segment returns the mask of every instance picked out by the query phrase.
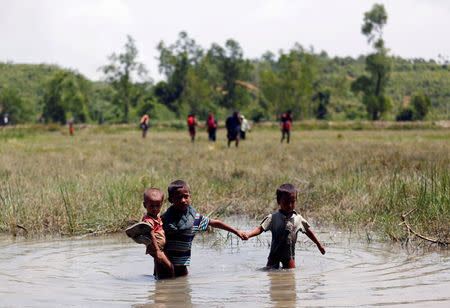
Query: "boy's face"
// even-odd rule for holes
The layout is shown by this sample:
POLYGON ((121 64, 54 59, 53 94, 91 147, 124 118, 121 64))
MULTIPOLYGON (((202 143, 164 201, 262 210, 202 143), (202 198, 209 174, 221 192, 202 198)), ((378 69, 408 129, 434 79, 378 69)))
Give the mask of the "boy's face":
POLYGON ((283 193, 280 200, 280 207, 282 211, 288 214, 292 212, 295 208, 297 199, 297 197, 295 193, 283 193))
POLYGON ((152 196, 150 197, 145 199, 143 203, 143 204, 147 211, 147 214, 154 217, 158 217, 157 216, 160 212, 162 205, 162 196, 152 196))
POLYGON ((189 206, 191 201, 190 190, 187 188, 180 188, 175 191, 173 197, 172 195, 171 201, 175 207, 176 208, 181 211, 185 211, 188 207, 189 206))

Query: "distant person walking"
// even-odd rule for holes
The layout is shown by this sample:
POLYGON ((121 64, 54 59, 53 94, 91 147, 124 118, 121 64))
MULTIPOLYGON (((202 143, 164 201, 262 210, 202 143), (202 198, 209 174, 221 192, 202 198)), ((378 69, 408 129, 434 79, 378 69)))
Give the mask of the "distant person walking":
POLYGON ((241 139, 245 140, 246 138, 246 133, 247 131, 250 132, 251 128, 249 123, 247 119, 246 119, 244 115, 240 115, 241 122, 241 126, 240 135, 241 139))
POLYGON ((214 114, 211 112, 208 113, 208 118, 206 122, 207 131, 208 133, 209 141, 215 142, 216 140, 216 136, 217 122, 214 117, 214 114))
POLYGON ((229 116, 226 120, 227 135, 228 141, 227 145, 230 147, 231 141, 235 141, 235 146, 238 147, 239 143, 241 127, 241 119, 240 119, 238 111, 234 111, 232 115, 229 116))
POLYGON ((69 132, 72 137, 74 134, 74 127, 75 119, 73 116, 69 121, 69 132))
POLYGON ((3 117, 3 123, 5 126, 8 125, 9 121, 9 117, 8 113, 5 113, 3 117))
POLYGON ((195 118, 195 113, 192 113, 188 116, 187 121, 187 122, 189 133, 191 137, 191 141, 193 142, 195 141, 196 129, 197 122, 195 118))
POLYGON ((281 118, 281 129, 282 133, 281 142, 282 143, 285 137, 286 134, 287 136, 287 143, 291 142, 290 141, 290 132, 292 124, 293 119, 291 110, 288 110, 281 118))
POLYGON ((149 127, 149 116, 146 114, 144 114, 141 119, 140 122, 140 127, 142 130, 142 137, 145 138, 149 127))

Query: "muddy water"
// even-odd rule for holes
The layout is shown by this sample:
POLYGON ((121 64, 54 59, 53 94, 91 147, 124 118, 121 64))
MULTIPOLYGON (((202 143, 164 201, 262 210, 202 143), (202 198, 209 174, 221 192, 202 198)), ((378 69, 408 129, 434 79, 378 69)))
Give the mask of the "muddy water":
POLYGON ((450 260, 448 251, 432 252, 410 252, 385 243, 369 243, 337 233, 329 232, 316 234, 322 242, 326 243, 327 254, 323 256, 302 235, 296 251, 296 270, 262 271, 268 252, 269 233, 245 242, 238 241, 236 237, 226 239, 226 233, 220 233, 198 235, 194 241, 193 256, 189 276, 176 279, 156 281, 152 275, 154 267, 150 256, 144 256, 144 247, 132 242, 122 234, 98 237, 32 241, 4 236, 0 237, 0 307, 106 306, 141 307, 243 307, 348 306, 393 305, 450 307, 450 260))

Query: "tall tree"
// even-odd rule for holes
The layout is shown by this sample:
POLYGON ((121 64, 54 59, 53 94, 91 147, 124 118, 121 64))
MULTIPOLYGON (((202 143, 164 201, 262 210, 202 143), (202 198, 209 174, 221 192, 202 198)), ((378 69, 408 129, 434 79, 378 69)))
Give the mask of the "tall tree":
POLYGON ((133 78, 138 77, 145 78, 147 71, 144 64, 137 62, 138 51, 135 45, 135 40, 129 35, 127 35, 127 41, 124 47, 124 53, 118 54, 114 53, 107 57, 111 64, 109 64, 100 68, 106 76, 106 80, 116 91, 116 95, 114 102, 121 107, 123 113, 122 116, 122 122, 129 123, 129 112, 132 101, 133 82, 133 78))
POLYGON ((281 53, 273 69, 263 70, 260 74, 261 91, 272 107, 278 119, 284 111, 291 109, 298 118, 308 117, 312 117, 314 111, 312 105, 314 86, 318 82, 317 65, 316 56, 311 52, 306 52, 301 45, 297 45, 287 53, 281 53))
POLYGON ((165 74, 167 81, 162 81, 158 83, 155 89, 155 94, 162 103, 179 116, 182 109, 183 100, 182 93, 186 89, 188 81, 187 82, 188 74, 192 67, 197 65, 201 59, 203 54, 203 51, 201 47, 195 43, 195 40, 191 39, 185 31, 181 31, 176 42, 168 46, 166 46, 162 40, 158 45, 157 48, 160 53, 159 60, 159 72, 165 74))
MULTIPOLYGON (((8 114, 9 123, 22 123, 28 120, 28 114, 29 112, 26 107, 23 100, 19 95, 19 91, 14 88, 5 87, 0 90, 0 115, 4 114, 8 114)), ((4 120, 0 119, 0 123, 4 120)))
POLYGON ((364 23, 362 27, 362 32, 367 38, 369 44, 372 43, 375 50, 375 53, 369 55, 366 59, 366 70, 371 76, 360 76, 351 84, 351 90, 356 93, 363 92, 363 102, 370 117, 374 121, 379 119, 381 115, 391 107, 390 99, 384 95, 384 91, 387 85, 391 68, 391 60, 387 54, 388 51, 385 47, 384 41, 382 37, 382 31, 387 22, 387 14, 382 4, 375 4, 370 11, 366 12, 364 16, 364 23))
POLYGON ((242 85, 241 81, 246 81, 252 68, 250 61, 244 59, 242 49, 237 41, 230 39, 226 41, 224 48, 216 44, 213 44, 208 52, 211 63, 217 67, 221 77, 221 83, 220 87, 223 97, 220 103, 223 107, 230 109, 237 109, 246 106, 249 102, 249 97, 248 90, 242 85))
POLYGON ((411 104, 414 111, 414 119, 417 120, 423 120, 427 114, 431 106, 431 99, 427 96, 422 93, 419 92, 414 95, 411 101, 411 104))
POLYGON ((77 121, 84 122, 88 121, 88 113, 86 105, 88 98, 88 81, 83 77, 81 75, 66 71, 58 71, 46 84, 43 100, 44 104, 43 113, 46 122, 60 122, 61 124, 65 124, 68 117, 75 117, 77 121))

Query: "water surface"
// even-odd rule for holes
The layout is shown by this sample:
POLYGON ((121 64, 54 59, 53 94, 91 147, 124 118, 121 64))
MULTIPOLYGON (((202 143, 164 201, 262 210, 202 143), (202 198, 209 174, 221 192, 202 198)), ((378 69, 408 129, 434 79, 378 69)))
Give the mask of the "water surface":
POLYGON ((264 234, 247 242, 243 242, 234 237, 227 238, 227 233, 221 231, 197 236, 194 242, 192 262, 189 277, 158 281, 154 279, 152 258, 144 253, 144 247, 133 242, 123 234, 65 239, 39 240, 14 239, 10 236, 0 236, 0 306, 5 307, 103 306, 132 307, 243 307, 347 306, 397 305, 450 307, 450 263, 448 251, 420 252, 410 252, 388 243, 368 243, 337 232, 325 232, 316 234, 326 245, 327 254, 323 257, 305 236, 300 235, 296 250, 296 270, 262 271, 269 251, 270 234, 264 234))

